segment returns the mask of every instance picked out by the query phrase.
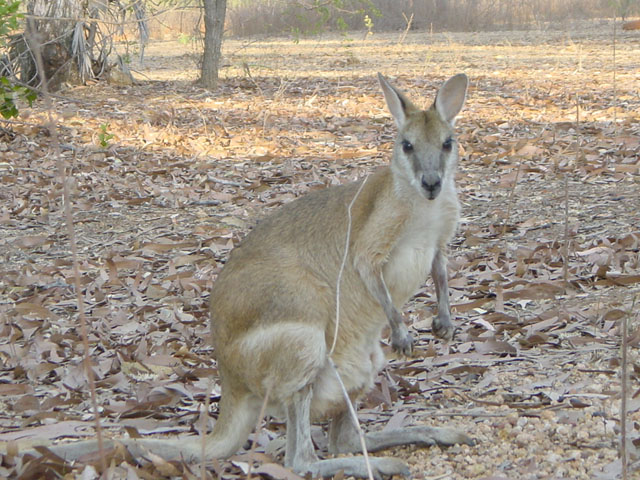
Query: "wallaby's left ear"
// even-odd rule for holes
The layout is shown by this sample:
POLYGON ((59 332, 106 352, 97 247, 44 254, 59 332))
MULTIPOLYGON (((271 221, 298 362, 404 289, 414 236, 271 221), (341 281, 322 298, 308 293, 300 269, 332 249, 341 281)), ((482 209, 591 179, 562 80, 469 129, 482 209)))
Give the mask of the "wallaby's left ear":
POLYGON ((457 74, 446 81, 439 90, 436 97, 435 104, 436 109, 443 119, 453 124, 455 118, 463 107, 465 101, 468 84, 468 77, 464 74, 457 74))

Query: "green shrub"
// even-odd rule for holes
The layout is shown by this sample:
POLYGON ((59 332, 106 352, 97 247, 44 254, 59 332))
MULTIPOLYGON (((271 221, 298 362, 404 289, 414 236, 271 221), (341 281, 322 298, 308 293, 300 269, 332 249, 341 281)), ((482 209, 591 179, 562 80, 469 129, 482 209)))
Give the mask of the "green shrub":
MULTIPOLYGON (((10 78, 5 76, 11 72, 5 72, 9 64, 9 59, 5 56, 0 56, 0 115, 5 118, 16 117, 19 112, 16 103, 17 99, 22 99, 27 102, 31 106, 32 102, 36 99, 37 95, 34 91, 23 86, 14 84, 10 78)), ((9 34, 19 27, 19 20, 23 17, 19 12, 21 0, 0 0, 0 51, 6 47, 6 40, 9 34)))

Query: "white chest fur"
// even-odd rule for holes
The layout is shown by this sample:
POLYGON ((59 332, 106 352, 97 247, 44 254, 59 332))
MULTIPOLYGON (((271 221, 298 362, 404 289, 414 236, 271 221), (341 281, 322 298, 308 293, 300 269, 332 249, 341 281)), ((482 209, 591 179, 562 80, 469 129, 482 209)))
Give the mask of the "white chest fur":
POLYGON ((416 292, 426 279, 430 272, 434 256, 438 249, 449 241, 454 232, 458 219, 458 203, 455 191, 453 188, 444 191, 434 201, 420 200, 421 205, 413 209, 413 216, 408 222, 402 235, 392 251, 384 270, 385 281, 392 295, 394 303, 399 309, 416 292))

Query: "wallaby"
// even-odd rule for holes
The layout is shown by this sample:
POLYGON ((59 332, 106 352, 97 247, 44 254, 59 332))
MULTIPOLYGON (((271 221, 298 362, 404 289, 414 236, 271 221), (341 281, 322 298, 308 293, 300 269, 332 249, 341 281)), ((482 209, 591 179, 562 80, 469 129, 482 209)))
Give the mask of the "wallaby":
MULTIPOLYGON (((388 106, 398 128, 391 164, 361 181, 315 192, 289 203, 259 223, 233 252, 217 279, 211 293, 211 330, 222 390, 218 419, 205 445, 205 459, 229 457, 241 447, 257 422, 263 400, 267 398, 268 412, 286 417, 285 465, 300 473, 326 477, 342 471, 349 476, 368 477, 364 456, 319 460, 314 450, 309 427, 314 420, 329 417, 329 449, 331 453, 361 452, 361 444, 329 357, 329 353, 353 403, 371 388, 385 358, 380 343, 383 327, 390 325, 392 349, 410 355, 413 341, 399 310, 432 272, 438 303, 438 313, 433 322, 434 335, 450 340, 454 332, 449 306, 445 250, 456 229, 460 210, 454 183, 458 149, 454 134, 454 119, 464 105, 468 82, 464 74, 455 75, 442 85, 431 108, 422 111, 379 73, 378 77, 388 106), (342 294, 339 300, 339 322, 336 327, 336 293, 339 275, 342 294)), ((368 452, 404 444, 433 445, 472 442, 465 434, 444 428, 419 426, 365 434, 368 452)), ((190 441, 134 440, 123 442, 130 448, 145 447, 165 457, 199 459, 201 450, 198 438, 190 441)), ((372 457, 369 461, 375 477, 410 473, 405 462, 387 457, 372 457)))
MULTIPOLYGON (((399 310, 432 272, 438 301, 438 313, 433 322, 433 333, 449 340, 454 332, 449 309, 445 248, 455 231, 460 212, 454 181, 458 150, 452 124, 464 104, 468 81, 464 74, 453 76, 439 90, 433 107, 423 112, 380 74, 379 79, 387 104, 398 127, 391 165, 358 182, 314 192, 288 204, 260 223, 231 254, 211 292, 211 328, 222 388, 219 417, 207 446, 207 457, 226 457, 236 452, 256 424, 261 403, 267 395, 269 410, 286 416, 285 465, 301 473, 330 476, 343 469, 347 475, 367 477, 363 457, 317 460, 310 434, 310 421, 330 416, 329 443, 330 452, 353 452, 361 450, 357 432, 350 418, 339 384, 327 358, 336 329, 336 289, 349 222, 347 209, 352 201, 350 238, 346 262, 342 271, 339 321, 332 358, 352 400, 369 390, 385 360, 380 343, 383 326, 390 324, 392 348, 404 354, 411 354, 412 340, 399 310)), ((407 443, 426 444, 468 442, 468 438, 451 430, 416 427, 402 430, 367 434, 367 448, 371 451, 407 443)), ((386 475, 408 473, 404 463, 391 459, 371 458, 374 472, 386 475)))

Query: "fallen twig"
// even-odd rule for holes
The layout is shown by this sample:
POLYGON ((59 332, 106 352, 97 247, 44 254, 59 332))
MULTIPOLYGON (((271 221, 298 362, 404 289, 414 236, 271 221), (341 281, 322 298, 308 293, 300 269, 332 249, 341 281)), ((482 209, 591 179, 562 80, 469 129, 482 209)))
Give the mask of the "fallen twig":
POLYGON ((241 187, 242 185, 241 183, 229 180, 223 179, 211 175, 207 175, 207 179, 215 183, 231 186, 237 187, 241 187))

